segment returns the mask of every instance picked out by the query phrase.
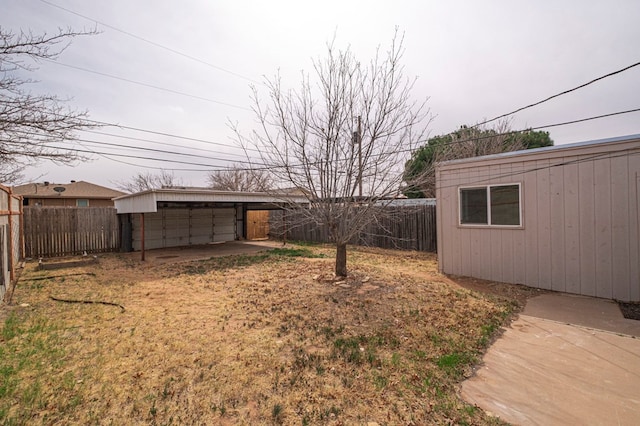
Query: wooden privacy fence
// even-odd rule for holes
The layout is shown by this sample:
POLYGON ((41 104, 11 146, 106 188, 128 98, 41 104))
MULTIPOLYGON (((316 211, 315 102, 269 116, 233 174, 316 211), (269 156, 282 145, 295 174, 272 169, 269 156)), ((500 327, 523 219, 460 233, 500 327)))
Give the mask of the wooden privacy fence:
POLYGON ((8 291, 10 293, 16 278, 15 270, 22 256, 22 244, 20 236, 21 220, 21 198, 11 194, 11 189, 0 185, 0 302, 4 299, 8 291))
MULTIPOLYGON (((436 227, 436 213, 435 204, 416 207, 387 207, 384 213, 377 220, 370 223, 361 234, 352 240, 351 244, 384 248, 412 250, 435 252, 437 248, 436 227)), ((325 243, 330 241, 329 233, 326 226, 320 226, 300 220, 301 213, 277 211, 272 211, 270 221, 270 235, 274 238, 283 239, 285 231, 287 240, 308 241, 325 243)))
POLYGON ((80 254, 84 252, 91 253, 117 251, 120 247, 120 233, 116 209, 112 207, 24 207, 24 231, 25 257, 48 257, 80 254))

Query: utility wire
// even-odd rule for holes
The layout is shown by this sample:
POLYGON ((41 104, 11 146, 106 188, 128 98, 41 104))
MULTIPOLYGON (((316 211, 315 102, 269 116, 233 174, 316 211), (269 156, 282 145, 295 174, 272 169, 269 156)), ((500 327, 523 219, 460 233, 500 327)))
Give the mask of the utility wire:
MULTIPOLYGON (((146 133, 169 137, 178 139, 185 140, 226 147, 237 149, 239 147, 235 145, 226 144, 219 142, 215 142, 203 139, 196 138, 178 135, 136 127, 101 121, 96 120, 86 119, 87 122, 93 123, 99 126, 105 126, 116 127, 122 129, 137 131, 141 132, 146 133)), ((247 151, 254 151, 258 152, 261 150, 254 148, 241 148, 247 151)))
POLYGON ((98 24, 136 39, 181 56, 223 72, 256 84, 264 84, 255 80, 237 73, 205 61, 161 44, 116 27, 79 13, 64 7, 55 4, 45 0, 39 0, 42 2, 50 6, 60 9, 98 24))
MULTIPOLYGON (((248 167, 244 168, 226 167, 217 167, 212 165, 194 162, 172 160, 111 153, 88 150, 76 150, 72 148, 56 147, 45 145, 51 148, 74 151, 129 158, 133 158, 153 161, 157 161, 205 167, 211 167, 205 171, 226 170, 252 171, 269 170, 276 169, 285 167, 290 168, 301 167, 302 164, 271 165, 265 164, 260 164, 260 167, 248 167)), ((640 107, 632 110, 623 111, 586 118, 547 125, 534 127, 530 129, 521 130, 476 137, 449 142, 441 145, 445 146, 491 138, 502 136, 506 136, 535 129, 554 127, 566 125, 593 120, 605 117, 640 111, 640 107)), ((402 149, 397 151, 373 154, 371 158, 409 152, 413 151, 413 149, 402 149)), ((310 165, 322 163, 324 161, 319 161, 315 163, 313 162, 307 163, 310 165)), ((338 161, 350 161, 346 158, 344 159, 338 159, 338 161)), ((244 163, 256 164, 256 162, 246 162, 244 163)), ((178 169, 169 169, 173 171, 178 169)), ((135 165, 141 167, 146 166, 135 165)))
MULTIPOLYGON (((97 155, 111 161, 139 168, 150 169, 155 170, 174 171, 197 172, 208 172, 215 171, 209 168, 205 169, 181 168, 176 168, 156 167, 152 166, 142 165, 138 163, 133 163, 126 161, 120 160, 116 158, 112 158, 112 154, 94 153, 97 155)), ((79 144, 83 147, 85 145, 79 144)))
POLYGON ((44 58, 39 58, 50 63, 65 67, 114 79, 150 88, 196 99, 243 110, 250 111, 252 109, 245 107, 195 95, 171 89, 125 78, 102 72, 97 71, 52 60, 44 58))
MULTIPOLYGON (((530 131, 543 129, 562 126, 599 119, 603 118, 631 113, 640 111, 640 108, 633 109, 595 116, 580 119, 545 125, 533 127, 525 129, 487 135, 481 135, 474 137, 449 142, 436 146, 446 146, 460 144, 472 141, 487 139, 499 136, 505 136, 530 131)), ((95 120, 86 120, 99 125, 115 127, 168 137, 185 140, 198 142, 232 148, 239 148, 236 146, 195 138, 171 134, 169 133, 156 131, 95 120)), ((408 148, 392 153, 393 154, 408 152, 412 152, 416 150, 415 148, 408 148)), ((244 150, 250 151, 261 152, 256 148, 250 148, 248 147, 244 150)), ((429 139, 418 141, 415 144, 427 143, 429 139)), ((242 154, 233 154, 237 156, 242 154)))
POLYGON ((117 154, 86 149, 78 149, 74 147, 64 147, 54 146, 43 144, 43 146, 54 149, 67 151, 94 154, 110 155, 115 156, 127 158, 139 159, 153 161, 173 163, 206 167, 216 168, 217 167, 209 164, 169 159, 147 157, 135 155, 121 154, 117 154))
MULTIPOLYGON (((640 108, 622 111, 574 120, 558 123, 540 126, 532 127, 520 130, 512 130, 507 132, 484 135, 473 136, 466 139, 455 140, 434 145, 433 148, 443 148, 448 146, 470 142, 475 142, 486 139, 489 139, 501 136, 508 136, 531 131, 574 124, 588 121, 640 111, 640 108)), ((421 149, 420 147, 416 149, 409 148, 395 152, 416 152, 421 149)), ((418 144, 424 142, 429 142, 429 139, 416 142, 418 144)))
POLYGON ((493 118, 476 124, 470 127, 475 127, 492 122, 497 120, 519 112, 532 107, 539 105, 553 99, 572 92, 604 79, 615 75, 623 72, 640 65, 640 61, 618 70, 599 77, 571 89, 566 90, 557 94, 550 96, 544 99, 539 101, 517 109, 508 113, 503 114, 493 118))
MULTIPOLYGON (((434 145, 435 148, 448 146, 487 139, 502 136, 507 136, 526 132, 536 130, 562 126, 595 120, 603 118, 631 113, 640 111, 640 108, 633 109, 611 113, 574 120, 551 124, 533 127, 521 130, 515 130, 506 132, 487 135, 478 135, 478 136, 434 145)), ((411 152, 417 150, 409 148, 404 150, 400 150, 399 152, 411 152)), ((416 143, 428 142, 429 140, 424 141, 419 141, 416 143)))
POLYGON ((99 146, 103 146, 124 148, 133 150, 137 150, 156 153, 176 155, 182 156, 199 158, 208 159, 216 161, 234 162, 251 164, 250 161, 237 160, 233 160, 225 159, 217 157, 205 156, 197 154, 184 153, 144 147, 139 147, 122 144, 111 143, 107 142, 95 141, 83 139, 74 139, 77 141, 99 146))
MULTIPOLYGON (((216 157, 204 156, 199 154, 185 153, 174 151, 170 151, 146 147, 136 146, 99 141, 77 138, 72 140, 75 142, 82 142, 82 146, 88 149, 85 144, 102 147, 112 147, 156 153, 198 158, 208 159, 217 161, 252 164, 254 162, 243 160, 233 160, 216 157)), ((15 145, 19 146, 22 144, 18 142, 6 142, 7 145, 15 145)), ((34 132, 22 132, 23 135, 38 135, 34 132)), ((149 157, 150 160, 158 160, 155 158, 149 157)), ((68 149, 73 150, 73 148, 69 148, 68 149)))
POLYGON ((175 144, 164 142, 157 141, 149 139, 139 138, 128 136, 120 135, 113 133, 103 132, 88 130, 82 130, 82 132, 90 133, 94 134, 107 136, 124 139, 143 142, 147 142, 160 145, 180 148, 198 151, 207 152, 226 155, 230 156, 246 158, 245 155, 241 154, 227 152, 223 152, 216 150, 195 147, 175 144))
MULTIPOLYGON (((580 119, 529 128, 527 129, 474 137, 449 142, 435 146, 442 147, 501 136, 505 136, 533 130, 562 126, 576 123, 589 121, 597 119, 640 111, 640 108, 606 114, 580 119)), ((237 147, 200 139, 181 136, 128 126, 121 125, 94 120, 88 120, 86 121, 100 125, 111 126, 175 138, 231 147, 236 148, 237 147)), ((238 168, 233 168, 234 170, 247 171, 269 170, 281 167, 299 167, 303 164, 271 165, 264 164, 260 167, 238 168)), ((392 152, 388 152, 372 155, 372 157, 393 155, 415 151, 415 148, 407 148, 392 152)), ((176 161, 176 163, 199 166, 210 167, 216 167, 207 164, 176 161)), ((161 160, 139 156, 127 156, 125 157, 158 161, 171 162, 171 160, 161 160)), ((82 152, 86 152, 101 155, 122 156, 119 154, 107 153, 87 150, 82 152)), ((64 149, 74 151, 70 148, 64 148, 50 147, 56 149, 64 149)), ((259 151, 261 150, 246 148, 247 151, 259 151)), ((416 144, 429 141, 428 140, 416 141, 416 144)), ((222 168, 219 170, 228 170, 231 168, 222 168)), ((347 158, 339 161, 350 161, 347 158)))

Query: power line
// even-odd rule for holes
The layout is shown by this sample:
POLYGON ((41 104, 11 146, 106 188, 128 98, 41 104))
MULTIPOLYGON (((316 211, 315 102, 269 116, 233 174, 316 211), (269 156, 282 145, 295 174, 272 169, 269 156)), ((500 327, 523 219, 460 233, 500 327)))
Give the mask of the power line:
POLYGON ((228 156, 241 157, 245 158, 244 154, 239 154, 227 152, 222 152, 214 150, 189 146, 174 144, 147 139, 128 136, 120 135, 113 133, 103 132, 88 130, 82 130, 83 132, 95 134, 130 140, 136 141, 147 142, 155 144, 186 149, 212 153, 228 155, 228 156))
POLYGON ((153 161, 173 163, 206 167, 216 168, 217 167, 209 164, 168 159, 147 157, 135 155, 123 154, 117 154, 86 149, 80 149, 68 147, 64 147, 54 146, 43 144, 43 146, 54 149, 68 151, 102 155, 108 155, 127 158, 138 159, 153 161))
POLYGON ((81 67, 63 63, 59 61, 49 60, 51 59, 41 58, 43 60, 58 65, 106 77, 142 86, 175 94, 222 105, 244 110, 251 111, 250 108, 245 107, 195 95, 146 83, 133 80, 98 71, 88 69, 81 67))
POLYGON ((623 72, 640 65, 640 61, 618 70, 599 77, 571 89, 566 90, 557 94, 550 96, 544 99, 539 101, 517 109, 508 113, 500 115, 489 120, 478 123, 470 127, 475 127, 492 122, 532 107, 539 105, 557 97, 567 94, 587 86, 596 82, 615 75, 623 72))
MULTIPOLYGON (((506 132, 487 135, 481 135, 464 139, 434 145, 435 148, 440 147, 444 147, 463 143, 470 142, 502 136, 507 136, 530 131, 556 127, 590 121, 603 118, 631 113, 640 111, 640 108, 633 109, 611 113, 574 120, 551 124, 533 127, 521 130, 515 130, 506 132)), ((410 152, 414 151, 414 149, 408 148, 399 152, 410 152)), ((428 139, 424 141, 419 141, 416 143, 424 142, 428 143, 428 139)))
POLYGON ((45 0, 39 0, 48 5, 65 11, 88 20, 126 35, 154 46, 168 51, 194 61, 226 73, 253 83, 258 84, 262 84, 260 82, 235 72, 207 62, 200 59, 150 40, 108 24, 61 6, 55 4, 45 0))
POLYGON ((157 167, 142 165, 137 163, 133 163, 121 160, 115 158, 111 158, 112 154, 94 153, 97 155, 111 161, 123 164, 140 168, 150 169, 157 170, 176 171, 197 172, 205 172, 216 171, 211 169, 196 169, 174 168, 157 167))
MULTIPOLYGON (((441 145, 445 146, 491 138, 501 136, 507 136, 528 131, 568 125, 583 122, 640 111, 640 108, 630 109, 631 110, 622 111, 574 120, 534 127, 522 130, 518 130, 475 137, 448 142, 441 145)), ((96 124, 116 127, 175 138, 200 142, 216 145, 231 146, 206 140, 175 135, 167 133, 110 123, 94 120, 86 120, 96 124)), ((150 158, 139 156, 132 156, 87 150, 83 151, 77 151, 91 153, 98 155, 120 156, 128 158, 133 158, 153 161, 172 162, 171 160, 150 158)), ((269 170, 279 167, 262 163, 261 167, 237 168, 232 168, 235 170, 248 171, 269 170)), ((175 163, 198 166, 210 167, 213 168, 202 171, 211 171, 216 169, 216 167, 208 164, 196 163, 181 161, 173 161, 175 163)), ((415 151, 410 147, 392 152, 388 152, 380 154, 376 154, 376 156, 397 154, 415 151)), ((71 148, 49 147, 55 149, 62 149, 73 151, 71 148)), ((301 164, 287 165, 289 167, 301 167, 302 163, 301 164)), ((259 151, 261 150, 245 148, 248 151, 259 151)), ((219 170, 228 170, 231 168, 219 168, 219 170)), ((349 161, 346 158, 339 161, 349 161)), ((428 140, 416 142, 428 142, 428 140)), ((171 170, 179 170, 177 169, 168 169, 171 170)), ((251 162, 243 162, 251 164, 251 162)), ((141 167, 146 166, 135 165, 141 167)))
MULTIPOLYGON (((80 142, 93 145, 94 146, 100 146, 120 148, 163 154, 167 154, 198 158, 208 159, 216 161, 230 162, 252 164, 252 161, 240 160, 232 160, 218 157, 204 156, 199 154, 185 153, 174 151, 170 151, 153 148, 138 146, 134 146, 107 142, 77 138, 72 140, 75 142, 80 142)), ((38 135, 37 133, 24 131, 23 130, 22 135, 38 135)), ((20 146, 21 144, 17 142, 7 142, 7 144, 20 146)), ((157 160, 154 158, 147 158, 150 159, 157 160)), ((86 147, 83 143, 82 146, 86 147)), ((176 144, 171 146, 177 146, 176 144)))
MULTIPOLYGON (((87 153, 105 156, 112 156, 170 163, 181 164, 204 167, 208 168, 202 171, 230 170, 251 171, 268 170, 286 167, 292 168, 302 166, 302 164, 274 165, 262 164, 258 167, 237 168, 235 167, 220 167, 202 163, 167 159, 146 157, 142 156, 110 153, 87 149, 83 150, 65 147, 52 146, 43 144, 43 145, 53 149, 82 152, 87 153)), ((634 112, 640 111, 640 108, 606 114, 575 120, 535 127, 528 129, 475 137, 446 143, 441 145, 451 145, 501 136, 506 136, 532 130, 566 125, 634 112)), ((193 138, 189 138, 125 126, 120 126, 108 123, 90 120, 88 121, 131 129, 174 137, 211 143, 210 141, 206 141, 193 138)), ((414 151, 412 148, 408 148, 395 151, 376 154, 373 156, 386 156, 414 151)), ((349 158, 345 158, 338 161, 349 161, 349 158)), ((256 164, 255 162, 247 161, 243 163, 256 164)), ((138 164, 134 164, 139 167, 146 167, 138 164)), ((162 168, 166 170, 179 170, 177 169, 170 169, 162 168)), ((309 165, 315 164, 312 161, 309 165)), ((188 171, 195 171, 192 168, 188 171)), ((168 153, 175 154, 173 151, 168 153)), ((230 160, 221 160, 224 161, 232 161, 230 160)))
POLYGON ((205 156, 196 154, 184 153, 177 152, 144 147, 139 147, 113 143, 97 141, 88 140, 84 139, 74 139, 77 141, 91 144, 101 146, 117 147, 150 152, 165 154, 178 155, 182 156, 199 158, 208 159, 216 161, 221 161, 230 162, 234 161, 238 163, 243 163, 252 164, 248 161, 223 159, 224 158, 205 156))
MULTIPOLYGON (((203 139, 196 138, 178 135, 136 127, 107 122, 96 120, 86 119, 87 122, 94 123, 99 126, 105 126, 116 127, 121 129, 132 130, 145 133, 153 134, 161 136, 165 136, 173 138, 203 143, 207 144, 221 146, 236 149, 240 147, 234 145, 226 144, 219 142, 215 142, 203 139)), ((242 148, 243 150, 250 151, 254 151, 259 152, 259 149, 246 148, 242 148)))
MULTIPOLYGON (((567 125, 599 119, 607 117, 640 111, 640 108, 633 109, 595 116, 585 118, 546 125, 533 127, 528 129, 505 132, 459 140, 441 144, 443 146, 447 146, 497 137, 502 136, 507 136, 528 131, 567 125)), ((281 165, 276 166, 264 164, 260 164, 260 167, 240 168, 236 170, 248 171, 268 170, 281 167, 281 165)), ((372 157, 388 156, 389 155, 405 153, 414 151, 414 149, 408 148, 395 151, 376 154, 372 157)), ((285 165, 290 168, 297 167, 301 167, 302 164, 285 165)), ((337 161, 349 161, 349 157, 348 158, 340 159, 337 161)), ((246 162, 245 163, 254 164, 256 163, 246 162)), ((309 165, 314 164, 312 161, 309 165)), ((323 161, 321 161, 315 163, 317 164, 323 161)))

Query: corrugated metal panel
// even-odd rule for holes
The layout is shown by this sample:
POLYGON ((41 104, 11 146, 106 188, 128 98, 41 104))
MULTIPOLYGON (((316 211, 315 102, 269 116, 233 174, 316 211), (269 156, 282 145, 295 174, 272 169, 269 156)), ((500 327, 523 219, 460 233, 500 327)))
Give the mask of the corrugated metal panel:
POLYGON ((514 155, 484 162, 474 161, 456 163, 437 168, 437 205, 439 266, 443 272, 566 292, 629 301, 640 301, 640 211, 640 140, 611 142, 599 145, 588 144, 567 150, 549 150, 550 158, 544 158, 541 153, 528 156, 514 155), (491 227, 467 227, 458 225, 458 188, 462 186, 513 183, 521 183, 522 192, 523 226, 518 229, 491 227))
MULTIPOLYGON (((155 213, 145 213, 145 249, 167 248, 215 242, 234 241, 236 237, 236 208, 161 208, 155 213)), ((135 214, 132 219, 133 250, 141 250, 140 230, 140 215, 135 214)))
POLYGON ((133 213, 151 213, 157 211, 156 193, 152 192, 146 192, 138 194, 134 196, 125 196, 114 199, 114 205, 118 213, 118 214, 133 213))

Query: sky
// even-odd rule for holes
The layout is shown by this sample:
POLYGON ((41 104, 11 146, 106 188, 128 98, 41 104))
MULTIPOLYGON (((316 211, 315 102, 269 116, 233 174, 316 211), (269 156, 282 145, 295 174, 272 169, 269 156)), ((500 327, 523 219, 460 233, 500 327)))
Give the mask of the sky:
MULTIPOLYGON (((387 49, 397 27, 404 36, 404 74, 417 80, 412 97, 420 101, 428 98, 427 105, 433 118, 428 127, 430 136, 439 135, 501 115, 639 62, 640 4, 637 0, 489 1, 428 1, 424 0, 370 1, 328 0, 316 2, 273 0, 269 1, 195 0, 182 2, 155 0, 91 2, 76 0, 0 0, 0 26, 5 30, 55 33, 58 28, 97 29, 99 34, 75 38, 55 63, 40 61, 28 77, 37 81, 29 85, 32 93, 57 95, 73 110, 86 110, 90 119, 127 127, 105 126, 78 134, 85 149, 101 152, 74 167, 42 162, 26 171, 26 181, 50 181, 58 184, 80 179, 112 188, 140 173, 172 170, 182 185, 205 186, 207 172, 247 160, 236 143, 229 122, 249 131, 257 124, 251 109, 251 84, 264 94, 262 82, 279 72, 285 85, 298 88, 302 71, 313 73, 313 59, 324 58, 327 43, 333 39, 340 50, 349 47, 361 62, 368 62, 378 49, 387 49), (159 158, 164 162, 117 156, 113 154, 159 158), (135 150, 131 146, 170 151, 165 153, 135 150), (117 148, 103 143, 126 145, 117 148)), ((513 130, 541 127, 640 107, 640 65, 512 116, 510 124, 513 130)), ((640 111, 578 124, 545 128, 557 145, 640 133, 640 111)))

